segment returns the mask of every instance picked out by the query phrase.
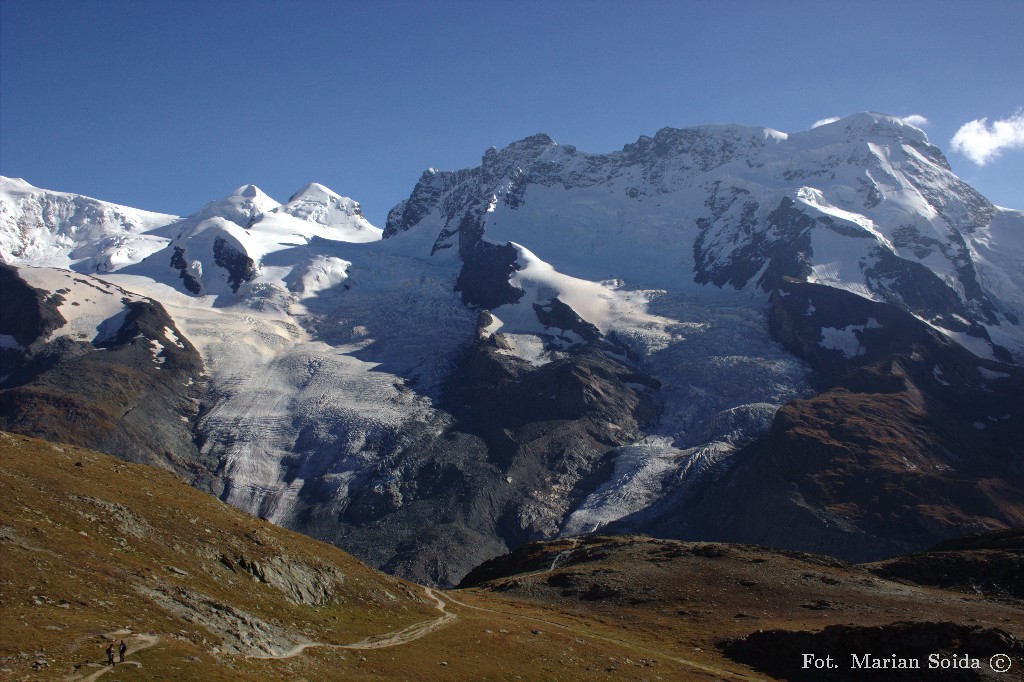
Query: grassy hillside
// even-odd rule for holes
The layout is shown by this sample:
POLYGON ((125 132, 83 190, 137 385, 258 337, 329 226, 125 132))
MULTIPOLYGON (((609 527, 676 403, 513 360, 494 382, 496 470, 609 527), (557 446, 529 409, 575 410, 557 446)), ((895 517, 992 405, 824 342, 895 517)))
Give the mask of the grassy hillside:
POLYGON ((524 603, 574 615, 577 622, 591 623, 608 637, 644 643, 652 651, 669 652, 698 664, 759 679, 816 680, 851 680, 867 674, 874 680, 947 680, 1024 679, 1024 601, 1003 589, 964 589, 982 583, 985 576, 1008 575, 1007 565, 1021 561, 1024 554, 1009 547, 998 553, 985 545, 970 556, 968 551, 913 555, 895 565, 856 565, 824 556, 745 545, 681 542, 644 537, 612 536, 531 543, 508 555, 483 564, 462 582, 471 590, 459 590, 518 610, 524 603), (980 659, 983 670, 924 669, 889 677, 875 671, 851 670, 850 655, 868 653, 884 656, 920 657, 926 667, 931 653, 980 659), (936 563, 940 555, 959 569, 947 590, 933 588, 936 563), (804 653, 833 657, 839 667, 833 671, 802 667, 804 653), (1012 655, 1014 667, 1008 672, 990 679, 989 658, 995 654, 1012 655), (738 667, 740 660, 754 669, 738 667))
POLYGON ((166 472, 142 465, 129 464, 93 451, 0 433, 0 598, 4 616, 0 622, 0 674, 19 674, 35 665, 50 674, 90 673, 90 662, 100 662, 108 639, 127 640, 130 660, 143 663, 143 668, 125 667, 117 676, 145 678, 189 677, 201 666, 204 679, 259 679, 276 671, 286 676, 291 662, 259 661, 258 657, 281 655, 306 642, 346 643, 438 616, 435 606, 421 588, 371 570, 336 548, 283 530, 231 508, 213 497, 200 493, 166 472), (130 651, 155 636, 160 642, 134 658, 130 651))
POLYGON ((599 622, 580 624, 575 616, 530 603, 512 605, 470 592, 457 598, 373 571, 339 549, 263 522, 196 490, 160 469, 131 464, 85 449, 0 432, 0 680, 114 680, 465 680, 716 679, 689 665, 653 655, 638 640, 608 641, 599 622), (126 663, 111 669, 104 664, 107 643, 124 639, 129 647, 126 663))
MULTIPOLYGON (((0 680, 713 680, 800 679, 800 652, 842 651, 843 642, 875 647, 878 638, 899 642, 903 633, 929 645, 980 654, 985 646, 1006 646, 1017 664, 1005 681, 1024 668, 1019 646, 1024 634, 1024 602, 1005 591, 963 591, 981 558, 960 556, 956 585, 948 590, 907 582, 919 574, 926 583, 933 572, 927 557, 894 568, 852 565, 825 557, 747 546, 681 542, 624 536, 534 543, 483 566, 467 580, 475 586, 446 592, 432 590, 373 571, 339 549, 265 523, 192 488, 166 472, 73 447, 0 432, 0 680), (129 649, 125 664, 107 668, 103 651, 109 642, 125 639, 129 649)), ((930 680, 954 679, 928 670, 930 680)), ((1016 559, 999 554, 1000 567, 1016 559)))

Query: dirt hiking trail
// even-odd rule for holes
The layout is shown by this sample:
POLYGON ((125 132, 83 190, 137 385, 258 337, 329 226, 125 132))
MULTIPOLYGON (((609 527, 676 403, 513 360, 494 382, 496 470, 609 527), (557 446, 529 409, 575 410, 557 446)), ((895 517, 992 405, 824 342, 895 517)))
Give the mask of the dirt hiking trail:
MULTIPOLYGON (((104 639, 112 640, 125 639, 128 646, 127 656, 130 656, 155 645, 161 640, 158 636, 131 632, 127 630, 121 630, 104 634, 104 639)), ((71 677, 70 680, 80 680, 84 682, 92 682, 101 676, 116 669, 117 665, 126 665, 136 667, 142 667, 142 663, 134 660, 127 660, 114 666, 104 664, 100 669, 86 677, 71 677)), ((115 659, 119 655, 115 653, 115 659)))
POLYGON ((275 655, 257 656, 251 657, 262 659, 281 659, 294 657, 311 648, 324 648, 354 650, 363 650, 380 649, 407 644, 424 636, 453 621, 457 618, 456 614, 447 612, 445 603, 430 587, 423 587, 425 594, 435 602, 437 610, 442 614, 439 618, 414 624, 400 630, 370 636, 350 644, 333 644, 313 642, 298 644, 285 653, 275 655))

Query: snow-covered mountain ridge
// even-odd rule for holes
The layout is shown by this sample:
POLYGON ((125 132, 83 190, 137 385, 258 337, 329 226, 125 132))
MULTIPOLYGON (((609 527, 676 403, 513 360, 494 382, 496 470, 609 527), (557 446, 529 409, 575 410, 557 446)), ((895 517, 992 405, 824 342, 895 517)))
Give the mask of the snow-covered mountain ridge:
MULTIPOLYGON (((586 154, 540 134, 487 153, 475 169, 425 172, 408 199, 392 209, 384 232, 366 222, 357 203, 313 183, 280 204, 249 184, 183 218, 139 213, 129 228, 88 216, 135 215, 125 208, 9 182, 0 184, 0 243, 22 245, 0 253, 9 265, 71 267, 158 303, 203 360, 206 396, 200 407, 181 413, 203 462, 216 462, 224 499, 261 516, 334 542, 381 567, 422 580, 453 582, 480 561, 527 540, 610 528, 690 535, 731 533, 736 510, 757 499, 768 523, 735 538, 868 557, 929 542, 951 528, 964 532, 1007 524, 1024 504, 1020 449, 1009 436, 1024 417, 1020 363, 1024 346, 1024 213, 995 207, 957 177, 923 132, 890 116, 859 114, 800 134, 738 126, 664 129, 610 154, 586 154), (871 525, 888 512, 859 497, 836 507, 836 491, 803 488, 805 478, 832 482, 858 469, 830 470, 831 446, 847 438, 868 450, 860 459, 888 471, 893 463, 880 444, 899 442, 913 463, 897 475, 972 492, 986 476, 1012 493, 983 506, 956 497, 935 521, 941 503, 908 502, 900 523, 871 525), (40 219, 57 200, 94 207, 40 219), (907 438, 860 432, 879 423, 907 438), (788 536, 776 521, 793 517, 802 524, 788 536), (845 415, 864 411, 880 416, 847 424, 845 415), (796 441, 807 460, 778 451, 796 441), (131 251, 116 245, 122 237, 146 244, 131 251)), ((54 339, 21 337, 5 354, 23 376, 52 354, 54 339)), ((66 302, 59 309, 82 340, 118 327, 66 302)), ((55 274, 25 274, 36 307, 61 294, 39 283, 87 284, 55 274)), ((157 372, 156 353, 138 356, 137 371, 157 372)))
MULTIPOLYGON (((350 242, 377 241, 382 233, 363 217, 358 203, 314 182, 304 187, 285 204, 278 203, 253 185, 243 185, 223 199, 212 201, 190 216, 180 217, 137 210, 81 196, 36 188, 21 179, 0 178, 0 259, 9 264, 29 264, 67 268, 86 273, 133 272, 161 281, 178 277, 182 291, 218 294, 236 290, 245 281, 292 277, 300 287, 303 274, 270 266, 262 273, 263 260, 269 253, 304 245, 315 239, 350 242)), ((310 263, 292 263, 296 267, 316 267, 310 263)))
POLYGON ((899 305, 953 335, 988 333, 1021 358, 1024 341, 1018 322, 1024 314, 1024 213, 996 207, 952 173, 941 151, 929 143, 922 131, 896 118, 875 114, 859 114, 805 132, 786 134, 763 128, 708 126, 678 130, 667 128, 611 154, 587 154, 540 135, 485 153, 481 166, 466 171, 425 173, 410 198, 390 213, 385 238, 414 229, 435 235, 434 252, 458 249, 465 255, 468 243, 480 237, 494 244, 513 242, 525 245, 564 274, 592 281, 623 280, 627 286, 695 291, 707 284, 734 289, 769 289, 782 275, 817 282, 899 305))
POLYGON ((162 226, 176 220, 174 216, 138 210, 73 194, 37 189, 22 179, 0 177, 0 260, 8 264, 27 263, 65 268, 76 266, 84 272, 107 272, 140 260, 160 247, 167 240, 155 233, 162 226))

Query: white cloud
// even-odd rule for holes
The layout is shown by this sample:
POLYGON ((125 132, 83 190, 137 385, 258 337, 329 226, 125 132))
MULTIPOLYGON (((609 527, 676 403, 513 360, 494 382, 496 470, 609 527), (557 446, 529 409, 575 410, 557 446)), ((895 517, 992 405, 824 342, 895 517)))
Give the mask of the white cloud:
POLYGON ((919 114, 911 114, 911 115, 901 118, 901 121, 912 126, 920 128, 928 125, 929 123, 927 118, 919 114))
POLYGON ((973 120, 960 127, 951 141, 952 149, 966 156, 979 166, 985 165, 989 161, 999 157, 1004 150, 1024 148, 1024 109, 1020 109, 1007 119, 997 120, 989 124, 987 118, 973 120))
POLYGON ((834 116, 821 119, 812 124, 811 129, 815 128, 832 123, 838 121, 842 117, 834 116))

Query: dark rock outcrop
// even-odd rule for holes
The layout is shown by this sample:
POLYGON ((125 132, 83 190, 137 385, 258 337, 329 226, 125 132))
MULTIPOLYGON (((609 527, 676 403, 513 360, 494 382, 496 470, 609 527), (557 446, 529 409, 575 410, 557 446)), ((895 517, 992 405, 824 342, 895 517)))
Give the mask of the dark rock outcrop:
POLYGON ((779 409, 767 437, 742 452, 727 475, 698 489, 645 529, 669 537, 757 543, 830 554, 859 562, 926 548, 945 538, 990 529, 1024 525, 1024 458, 1018 437, 1024 427, 1024 374, 1019 367, 975 356, 900 309, 827 287, 786 281, 773 295, 769 322, 774 336, 817 371, 821 393, 811 399, 794 401, 779 409))
POLYGON ((251 258, 229 245, 225 239, 219 237, 214 240, 213 254, 216 264, 228 272, 227 282, 235 294, 242 284, 251 280, 256 276, 255 262, 251 258))
MULTIPOLYGON (((216 463, 202 454, 193 439, 192 429, 206 393, 202 359, 157 301, 124 297, 122 317, 112 322, 120 325, 103 339, 84 341, 61 335, 50 341, 40 332, 10 364, 10 374, 0 387, 0 429, 91 448, 131 461, 155 465, 171 470, 201 489, 217 492, 216 463)), ((57 324, 59 313, 51 304, 53 298, 29 287, 23 283, 8 288, 12 308, 29 311, 17 320, 42 320, 39 330, 57 324)), ((24 326, 2 326, 0 334, 29 334, 24 326)))
POLYGON ((0 310, 0 328, 4 334, 12 336, 17 343, 27 347, 39 338, 48 334, 64 325, 66 321, 59 311, 59 305, 63 300, 61 294, 48 292, 31 287, 18 276, 16 268, 0 262, 0 288, 4 293, 4 300, 0 310))
POLYGON ((171 267, 179 271, 183 284, 188 291, 194 294, 199 294, 202 290, 202 285, 188 270, 188 264, 184 256, 185 252, 183 248, 175 246, 173 252, 170 263, 171 267))
POLYGON ((562 359, 537 367, 505 353, 491 338, 480 338, 471 348, 450 382, 443 405, 454 420, 442 429, 426 424, 402 434, 400 443, 381 444, 386 454, 372 471, 351 484, 344 500, 333 495, 328 480, 308 480, 300 496, 317 501, 301 513, 294 527, 316 537, 329 540, 386 571, 441 585, 453 585, 471 568, 528 540, 554 537, 568 509, 606 479, 612 449, 637 439, 641 426, 656 417, 656 380, 607 356, 598 343, 579 348, 562 359))
POLYGON ((556 297, 545 304, 534 303, 533 307, 539 321, 547 328, 556 328, 561 330, 574 332, 585 341, 590 342, 598 341, 601 337, 601 333, 597 327, 583 319, 569 306, 556 297))

